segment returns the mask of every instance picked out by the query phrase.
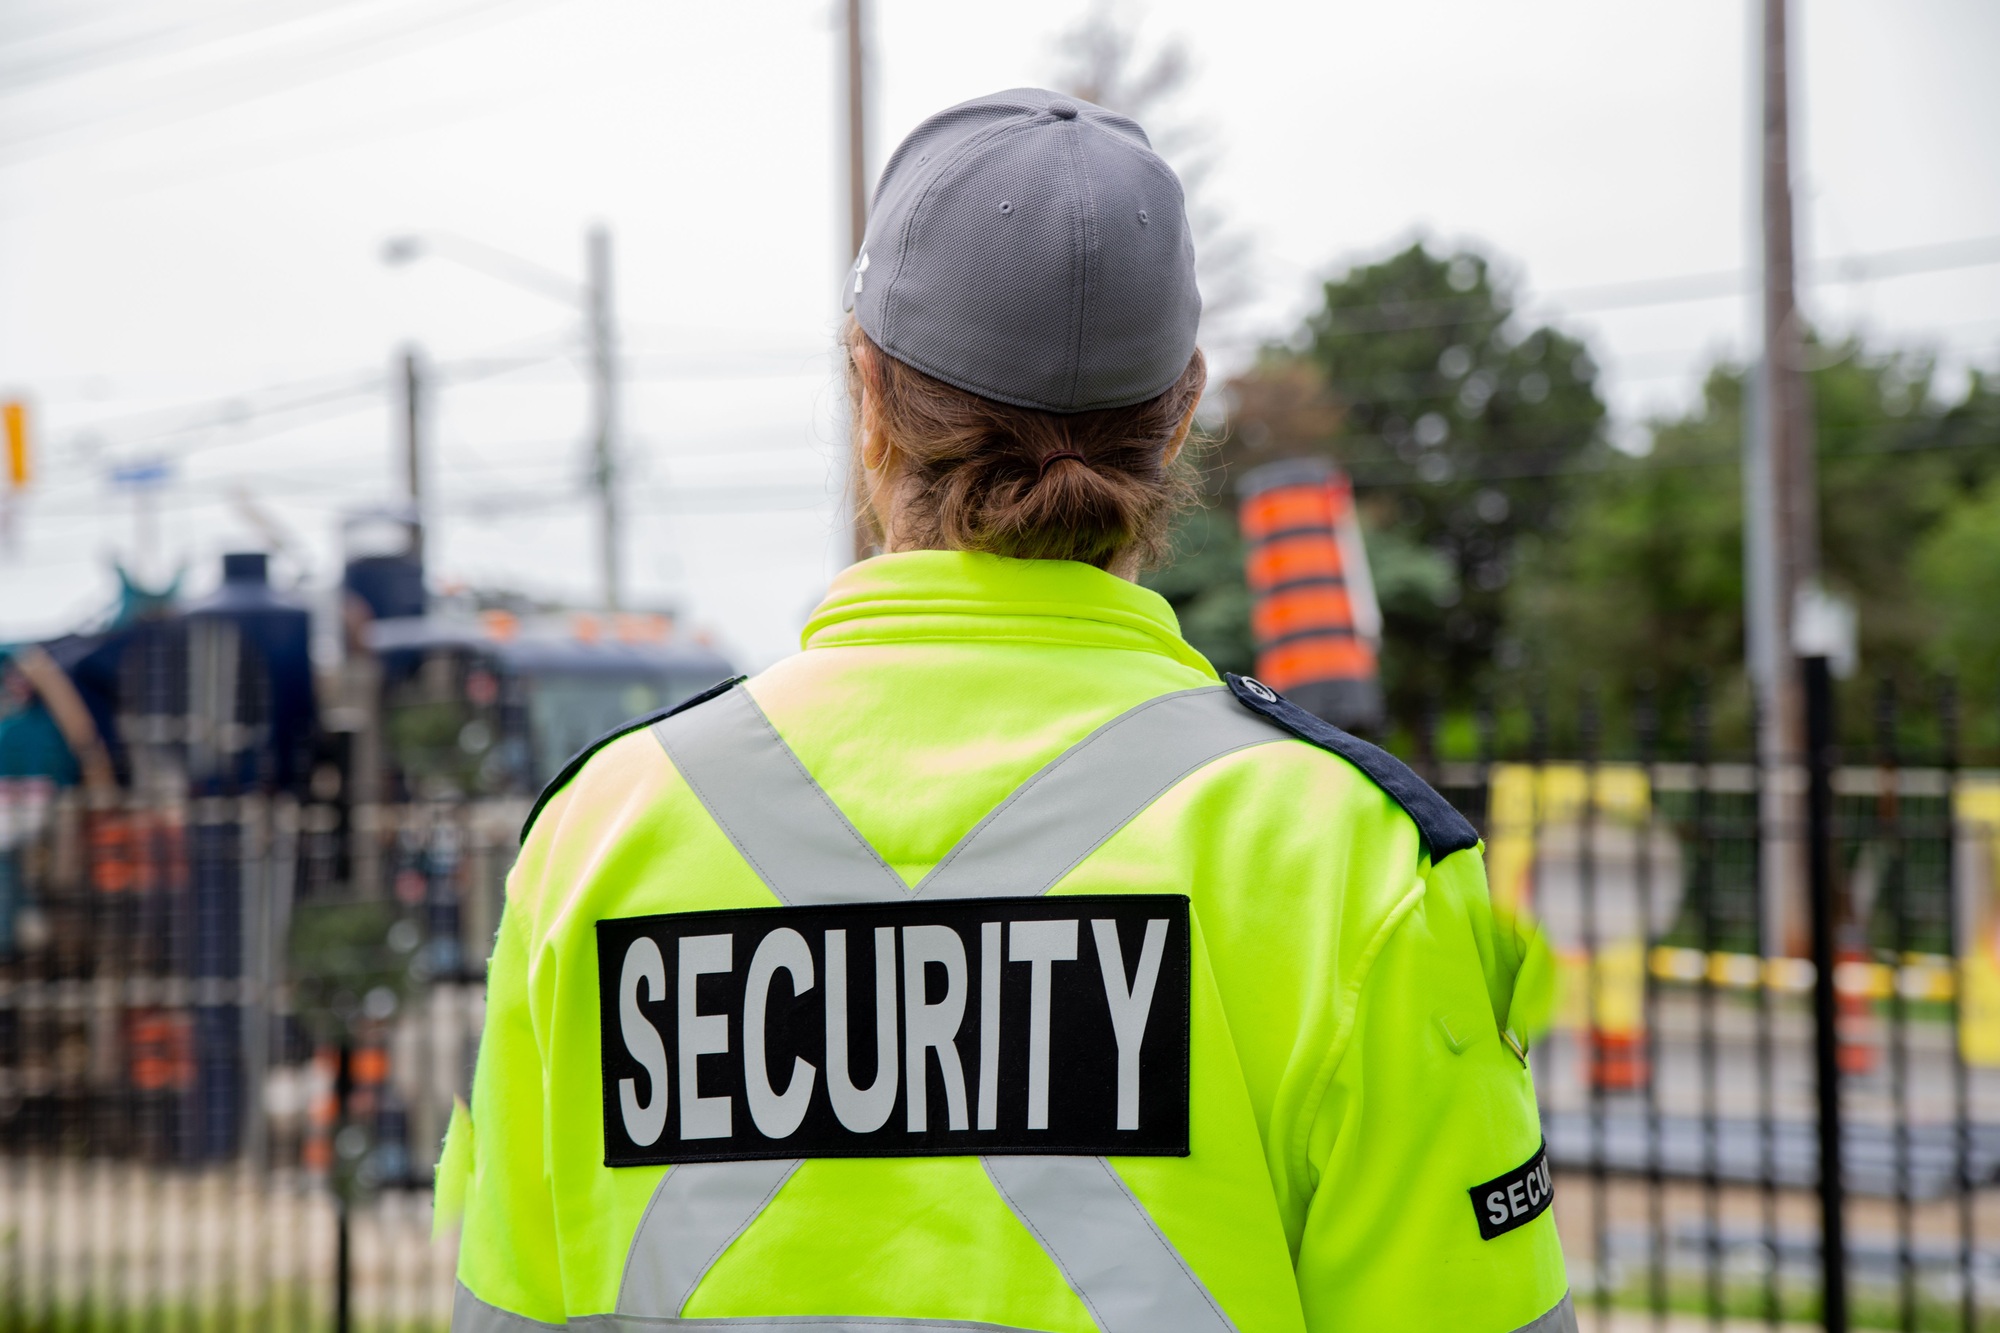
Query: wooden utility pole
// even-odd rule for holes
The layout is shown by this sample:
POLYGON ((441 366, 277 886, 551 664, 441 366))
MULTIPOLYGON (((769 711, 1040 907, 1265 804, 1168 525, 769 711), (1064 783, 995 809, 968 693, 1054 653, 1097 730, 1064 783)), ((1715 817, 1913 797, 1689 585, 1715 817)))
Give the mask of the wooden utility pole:
MULTIPOLYGON (((846 139, 849 215, 847 257, 851 261, 860 255, 866 232, 870 188, 866 157, 866 45, 864 0, 845 0, 845 51, 846 139)), ((857 484, 850 484, 849 504, 854 508, 850 516, 852 559, 859 561, 875 553, 869 527, 861 508, 865 503, 857 484)), ((852 477, 859 478, 859 461, 851 463, 852 477)), ((859 451, 860 440, 850 440, 850 448, 859 451)))
POLYGON ((593 485, 598 498, 601 583, 604 607, 611 612, 621 610, 621 536, 617 486, 618 435, 618 353, 613 309, 610 240, 608 230, 600 225, 591 227, 587 239, 585 311, 593 393, 593 485))
POLYGON ((1796 298, 1795 230, 1790 170, 1787 0, 1756 0, 1761 9, 1760 113, 1759 124, 1762 353, 1756 368, 1745 462, 1746 501, 1747 637, 1758 707, 1758 750, 1768 781, 1762 807, 1764 947, 1770 953, 1798 952, 1806 941, 1805 886, 1800 794, 1788 777, 1805 756, 1805 715, 1792 635, 1800 591, 1816 587, 1819 571, 1816 467, 1802 324, 1796 298))
POLYGON ((849 236, 848 255, 850 259, 860 253, 866 230, 869 188, 866 159, 866 132, 865 74, 866 69, 864 0, 845 0, 847 146, 849 198, 849 236))
POLYGON ((422 562, 425 543, 423 499, 423 372, 420 351, 413 345, 405 348, 400 359, 403 450, 406 478, 406 492, 412 526, 411 554, 422 562))

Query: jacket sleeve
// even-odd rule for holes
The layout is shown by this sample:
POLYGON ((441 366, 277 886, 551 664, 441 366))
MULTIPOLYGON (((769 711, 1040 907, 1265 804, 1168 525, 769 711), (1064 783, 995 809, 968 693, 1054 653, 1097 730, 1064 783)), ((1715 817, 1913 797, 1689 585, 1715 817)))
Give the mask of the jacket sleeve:
POLYGON ((1564 1333, 1575 1328, 1553 1211, 1536 1207, 1543 1192, 1539 1180, 1516 1194, 1527 1205, 1488 1240, 1473 1188, 1532 1167, 1543 1145, 1532 1079, 1518 1044, 1541 1010, 1546 950, 1528 933, 1493 917, 1477 848, 1420 864, 1421 890, 1400 918, 1386 924, 1360 990, 1354 1018, 1309 1131, 1307 1158, 1314 1180, 1296 1268, 1309 1330, 1385 1328, 1458 1333, 1564 1333))
MULTIPOLYGON (((531 1014, 526 912, 515 901, 513 880, 489 968, 485 1016, 473 1082, 470 1122, 463 1137, 473 1145, 457 1152, 459 1169, 465 1209, 458 1268, 460 1308, 472 1302, 535 1321, 561 1325, 565 1312, 544 1136, 545 1079, 531 1014)), ((440 1196, 448 1189, 441 1175, 440 1196)))

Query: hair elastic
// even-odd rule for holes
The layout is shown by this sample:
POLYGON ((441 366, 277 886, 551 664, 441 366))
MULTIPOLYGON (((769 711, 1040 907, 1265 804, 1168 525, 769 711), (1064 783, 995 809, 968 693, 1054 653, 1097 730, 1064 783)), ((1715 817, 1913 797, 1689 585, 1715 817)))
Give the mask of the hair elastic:
POLYGON ((1062 449, 1050 453, 1042 458, 1039 462, 1037 476, 1038 481, 1045 475, 1049 467, 1056 462, 1067 459, 1078 461, 1088 466, 1088 460, 1080 453, 1074 450, 1062 449))

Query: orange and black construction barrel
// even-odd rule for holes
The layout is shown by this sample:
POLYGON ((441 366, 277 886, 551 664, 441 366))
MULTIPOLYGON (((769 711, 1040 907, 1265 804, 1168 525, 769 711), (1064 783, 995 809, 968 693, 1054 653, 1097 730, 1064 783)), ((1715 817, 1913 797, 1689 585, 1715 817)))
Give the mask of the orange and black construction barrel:
POLYGON ((1348 478, 1326 459, 1298 458, 1264 465, 1245 474, 1237 485, 1259 679, 1300 706, 1345 730, 1373 731, 1383 722, 1383 701, 1377 674, 1375 643, 1379 638, 1380 620, 1348 478))

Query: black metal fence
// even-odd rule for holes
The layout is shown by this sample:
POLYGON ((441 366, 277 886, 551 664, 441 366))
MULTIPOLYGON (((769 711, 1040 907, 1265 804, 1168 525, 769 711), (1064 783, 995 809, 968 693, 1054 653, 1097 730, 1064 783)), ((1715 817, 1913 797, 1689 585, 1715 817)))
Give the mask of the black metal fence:
POLYGON ((1561 998, 1556 1026, 1532 1054, 1558 1186, 1556 1211, 1585 1328, 1813 1327, 1966 1330, 2000 1326, 2000 795, 2000 770, 1961 764, 1956 700, 1945 685, 1900 694, 1889 681, 1832 687, 1819 669, 1806 752, 1759 764, 1744 700, 1626 695, 1615 716, 1593 696, 1573 700, 1559 716, 1542 700, 1465 719, 1455 762, 1433 728, 1413 740, 1414 757, 1482 827, 1496 900, 1533 911, 1546 928, 1558 958, 1561 998))
MULTIPOLYGON (((1742 701, 1627 696, 1615 711, 1588 698, 1448 718, 1405 748, 1482 828, 1496 900, 1535 912, 1554 943, 1562 994, 1555 1028, 1532 1052, 1558 1177, 1557 1211, 1586 1328, 1812 1327, 1842 1314, 1856 1327, 1967 1330, 2000 1324, 2000 769, 1961 764, 1950 695, 1850 683, 1842 693, 1846 745, 1761 766, 1747 742, 1742 701), (1826 1144, 1839 1146, 1838 1174, 1823 1176, 1826 1144), (1821 1060, 1840 1072, 1823 1100, 1821 1060)), ((449 1315, 454 1239, 431 1236, 428 1177, 454 1096, 464 1096, 481 1013, 480 975, 521 813, 519 802, 346 805, 337 800, 109 793, 0 782, 0 1330, 443 1330, 449 1315)))
POLYGON ((180 800, 0 781, 0 1330, 442 1330, 448 1321, 455 1254, 452 1238, 431 1236, 429 1178, 454 1099, 466 1093, 482 1008, 481 972, 521 811, 512 804, 360 807, 261 796, 180 800))

